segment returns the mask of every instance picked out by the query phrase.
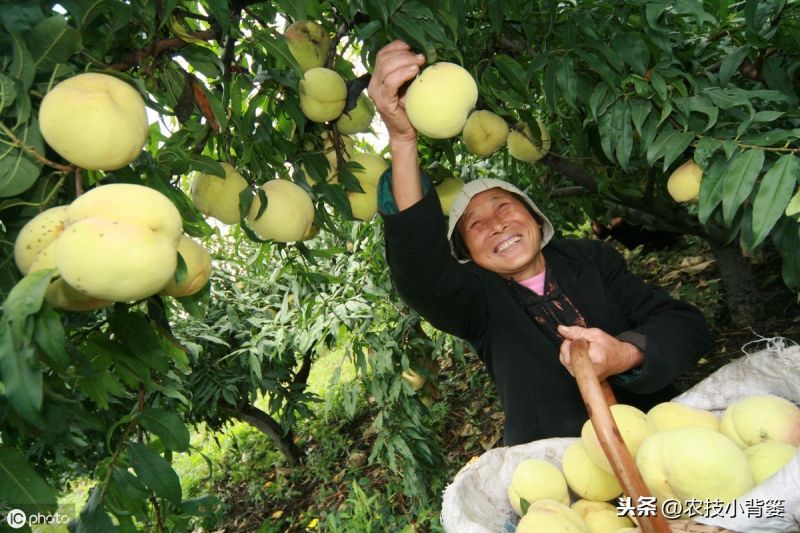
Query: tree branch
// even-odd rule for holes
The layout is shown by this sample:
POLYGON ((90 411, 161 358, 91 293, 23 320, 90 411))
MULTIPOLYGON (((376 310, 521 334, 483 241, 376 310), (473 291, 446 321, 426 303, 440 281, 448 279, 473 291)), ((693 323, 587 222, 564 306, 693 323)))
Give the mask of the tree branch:
POLYGON ((558 198, 565 197, 578 196, 586 192, 586 188, 580 185, 578 186, 562 187, 554 190, 548 195, 552 198, 558 198))
POLYGON ((292 381, 294 385, 301 385, 306 386, 312 364, 312 360, 313 348, 307 350, 303 355, 302 363, 300 368, 295 375, 292 381))
POLYGON ((285 435, 281 427, 270 415, 251 405, 246 405, 233 411, 234 416, 251 425, 268 436, 275 444, 290 464, 296 465, 302 460, 302 453, 293 440, 291 431, 285 435))
POLYGON ((556 156, 551 153, 547 153, 539 162, 549 167, 555 171, 563 175, 568 179, 577 185, 582 186, 589 192, 597 192, 597 187, 596 178, 583 168, 567 159, 556 156))
MULTIPOLYGON (((125 71, 144 62, 148 57, 155 58, 167 51, 173 51, 182 48, 190 43, 178 37, 162 39, 157 40, 147 48, 133 52, 120 61, 106 66, 109 70, 125 71)), ((190 33, 191 37, 206 41, 215 40, 219 40, 219 28, 213 27, 209 29, 190 33)))
POLYGON ((333 68, 333 63, 337 52, 338 46, 339 41, 349 32, 349 26, 345 21, 339 28, 336 34, 331 43, 331 46, 328 52, 324 65, 329 68, 333 68))

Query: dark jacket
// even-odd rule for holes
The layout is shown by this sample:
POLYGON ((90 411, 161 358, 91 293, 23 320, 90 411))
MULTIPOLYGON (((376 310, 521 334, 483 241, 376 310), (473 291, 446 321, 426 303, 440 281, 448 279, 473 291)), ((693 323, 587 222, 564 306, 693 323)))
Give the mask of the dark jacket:
MULTIPOLYGON (((513 282, 471 263, 461 264, 451 256, 446 236, 446 227, 437 196, 431 191, 417 204, 399 213, 384 215, 387 259, 398 292, 407 303, 437 328, 467 340, 479 355, 497 387, 505 413, 504 444, 511 445, 557 436, 577 436, 588 415, 574 379, 559 362, 559 344, 543 333, 525 311, 513 282)), ((663 290, 646 284, 627 270, 624 260, 612 247, 600 241, 554 239, 541 250, 561 289, 572 301, 585 319, 588 327, 597 327, 624 340, 642 335, 646 343, 644 363, 638 370, 615 380, 619 401, 647 408, 674 395, 674 390, 667 388, 675 377, 689 369, 710 346, 710 335, 704 316, 695 307, 673 299, 663 290)))

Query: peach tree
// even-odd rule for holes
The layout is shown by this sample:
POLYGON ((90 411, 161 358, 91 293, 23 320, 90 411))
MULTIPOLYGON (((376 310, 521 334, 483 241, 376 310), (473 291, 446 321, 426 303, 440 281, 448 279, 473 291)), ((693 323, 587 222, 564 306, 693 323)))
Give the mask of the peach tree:
MULTIPOLYGON (((492 111, 542 144, 546 126, 550 150, 534 163, 518 162, 503 148, 489 156, 474 156, 458 139, 420 139, 421 162, 433 179, 498 175, 528 189, 563 228, 582 223, 586 214, 613 208, 630 218, 706 239, 716 254, 734 318, 746 324, 754 295, 748 259, 772 248, 781 255, 780 275, 791 289, 800 287, 800 227, 798 223, 797 4, 783 0, 580 2, 509 0, 381 1, 125 0, 10 0, 0 10, 0 289, 3 299, 0 354, 0 500, 32 510, 54 510, 56 488, 64 475, 89 474, 97 483, 74 525, 75 530, 179 529, 214 512, 215 497, 185 498, 171 462, 174 454, 191 451, 189 426, 200 421, 221 429, 231 419, 247 419, 272 437, 290 462, 302 463, 302 435, 295 434, 298 419, 311 415, 315 397, 307 390, 307 374, 322 349, 340 349, 353 360, 362 380, 346 385, 351 405, 366 397, 375 407, 371 460, 386 463, 411 495, 423 495, 441 450, 425 423, 428 411, 400 372, 411 367, 433 378, 423 361, 451 348, 444 338, 426 335, 418 317, 403 307, 385 271, 380 220, 357 221, 349 198, 363 189, 337 117, 317 123, 307 118, 301 87, 305 66, 284 33, 293 22, 314 21, 322 30, 306 34, 312 41, 331 40, 318 59, 344 81, 343 110, 356 110, 379 47, 402 38, 433 62, 450 61, 466 67, 478 84, 478 109, 492 111), (13 260, 13 243, 25 223, 47 208, 69 204, 85 192, 108 183, 132 183, 155 189, 171 200, 181 216, 183 232, 205 243, 213 252, 216 272, 201 293, 181 299, 156 295, 84 313, 57 310, 44 299, 54 271, 20 274, 13 260), (132 163, 110 171, 86 169, 60 156, 41 136, 39 113, 44 96, 59 82, 86 71, 110 74, 135 88, 151 113, 146 145, 132 163), (245 217, 263 184, 274 179, 292 180, 313 200, 318 237, 286 244, 259 237, 245 217), (249 184, 239 203, 241 224, 223 227, 200 213, 189 193, 193 172, 224 176, 223 161, 237 168, 249 184), (666 190, 669 173, 691 158, 704 173, 697 200, 676 204, 666 190), (268 397, 267 409, 254 407, 259 394, 268 397)), ((356 149, 382 151, 385 141, 356 134, 356 149)))

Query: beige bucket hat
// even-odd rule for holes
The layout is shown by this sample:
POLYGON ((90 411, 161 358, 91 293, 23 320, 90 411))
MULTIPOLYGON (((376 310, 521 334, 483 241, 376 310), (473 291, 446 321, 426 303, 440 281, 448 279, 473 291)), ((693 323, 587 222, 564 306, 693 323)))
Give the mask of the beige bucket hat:
POLYGON ((472 261, 459 256, 455 246, 453 237, 456 231, 456 224, 465 211, 469 203, 474 196, 482 192, 495 188, 500 188, 518 196, 541 220, 542 238, 541 245, 542 249, 550 241, 554 234, 554 229, 552 224, 549 220, 530 198, 518 188, 509 182, 491 178, 482 178, 467 183, 456 195, 449 211, 449 218, 447 238, 450 244, 451 254, 462 263, 466 263, 472 261))

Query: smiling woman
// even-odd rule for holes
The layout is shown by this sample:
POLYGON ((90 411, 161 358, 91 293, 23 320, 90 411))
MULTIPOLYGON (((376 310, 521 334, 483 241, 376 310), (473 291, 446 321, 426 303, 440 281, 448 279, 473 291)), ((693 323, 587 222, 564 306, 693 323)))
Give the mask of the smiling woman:
MULTIPOLYGON (((470 259, 483 268, 496 272, 506 278, 519 281, 527 279, 544 272, 544 258, 539 252, 543 244, 542 227, 542 219, 546 220, 543 215, 539 215, 516 194, 498 186, 478 193, 466 205, 463 199, 468 197, 475 186, 484 187, 487 180, 471 183, 463 195, 461 201, 455 204, 449 239, 458 238, 464 245, 462 259, 470 259), (458 214, 458 210, 464 210, 463 215, 458 214)), ((547 221, 547 240, 552 237, 553 231, 552 225, 547 221)))
POLYGON ((649 286, 628 271, 623 258, 611 247, 598 241, 555 239, 552 223, 520 189, 503 180, 481 179, 467 183, 452 201, 447 227, 435 189, 418 168, 417 133, 408 119, 399 91, 418 71, 424 59, 403 43, 396 40, 379 51, 369 91, 389 133, 393 167, 380 178, 378 204, 385 223, 387 261, 397 290, 406 302, 437 328, 467 340, 481 358, 498 389, 505 413, 504 444, 512 445, 549 437, 578 435, 587 413, 572 374, 569 352, 572 341, 582 339, 589 343, 589 354, 599 379, 608 378, 620 401, 646 409, 677 394, 672 380, 692 366, 711 344, 705 319, 696 308, 671 298, 664 290, 649 286))

